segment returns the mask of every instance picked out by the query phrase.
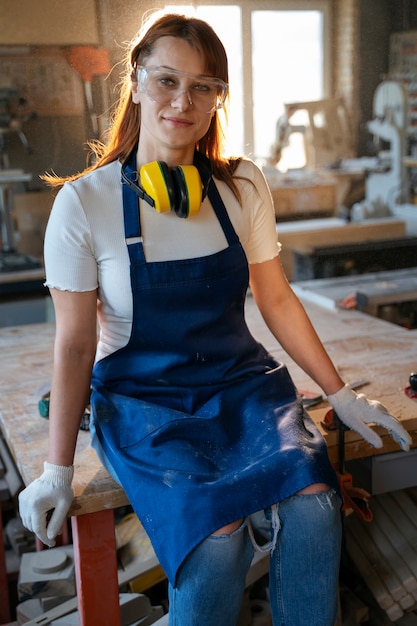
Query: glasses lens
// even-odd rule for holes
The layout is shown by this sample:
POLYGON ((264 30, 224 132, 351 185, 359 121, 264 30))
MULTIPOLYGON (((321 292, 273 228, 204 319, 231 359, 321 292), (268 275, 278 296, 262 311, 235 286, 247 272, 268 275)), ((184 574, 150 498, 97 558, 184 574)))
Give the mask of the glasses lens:
POLYGON ((142 67, 138 69, 138 80, 140 91, 159 104, 169 104, 182 93, 187 93, 190 102, 197 111, 205 113, 213 112, 223 106, 227 95, 228 86, 221 79, 200 77, 172 70, 166 70, 162 68, 146 67, 142 67))

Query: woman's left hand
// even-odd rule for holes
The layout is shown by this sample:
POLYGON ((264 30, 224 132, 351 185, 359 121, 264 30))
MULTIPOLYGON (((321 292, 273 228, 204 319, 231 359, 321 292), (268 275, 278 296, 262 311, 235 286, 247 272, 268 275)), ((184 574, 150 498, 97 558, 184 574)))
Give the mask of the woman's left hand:
POLYGON ((389 413, 386 407, 377 401, 370 400, 363 394, 358 394, 351 389, 347 384, 338 391, 327 396, 328 401, 335 411, 340 420, 347 426, 358 433, 371 445, 376 448, 382 447, 383 443, 381 437, 366 424, 372 423, 386 428, 391 436, 400 446, 404 451, 408 451, 412 442, 412 438, 397 419, 389 413))

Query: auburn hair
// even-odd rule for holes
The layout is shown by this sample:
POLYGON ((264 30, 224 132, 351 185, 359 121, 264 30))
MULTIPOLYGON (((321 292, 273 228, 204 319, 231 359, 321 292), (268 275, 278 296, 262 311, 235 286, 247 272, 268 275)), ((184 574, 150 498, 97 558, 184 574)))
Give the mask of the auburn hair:
MULTIPOLYGON (((89 141, 88 145, 94 157, 94 164, 76 174, 65 177, 61 177, 54 174, 46 174, 41 178, 52 187, 60 186, 67 181, 75 180, 85 174, 117 160, 124 162, 134 150, 139 138, 141 121, 141 112, 140 105, 134 103, 131 94, 132 81, 136 81, 136 68, 145 63, 147 58, 152 54, 155 44, 160 37, 168 36, 183 39, 200 54, 205 64, 204 72, 208 75, 219 78, 228 83, 228 65, 226 52, 222 43, 213 29, 205 21, 192 17, 172 13, 163 15, 152 21, 150 26, 145 25, 128 50, 125 62, 125 72, 117 104, 112 117, 110 126, 107 132, 107 142, 89 141)), ((223 154, 224 133, 218 111, 214 111, 208 132, 196 143, 196 148, 212 162, 214 176, 227 183, 239 200, 239 193, 232 176, 240 159, 226 159, 223 154)), ((222 111, 225 121, 227 121, 228 98, 222 111)))

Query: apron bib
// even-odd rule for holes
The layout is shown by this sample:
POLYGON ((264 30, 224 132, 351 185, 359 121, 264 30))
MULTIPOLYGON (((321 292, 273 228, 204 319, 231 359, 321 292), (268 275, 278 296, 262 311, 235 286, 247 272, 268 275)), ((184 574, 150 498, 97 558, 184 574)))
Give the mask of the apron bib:
MULTIPOLYGON (((96 363, 93 370, 91 404, 94 427, 102 449, 150 538, 157 556, 170 582, 174 585, 179 566, 193 548, 218 528, 285 499, 313 482, 324 482, 338 489, 336 476, 328 458, 326 445, 318 430, 303 408, 286 367, 271 356, 252 336, 245 322, 244 309, 249 277, 247 260, 215 184, 211 181, 208 187, 208 197, 226 236, 228 247, 212 255, 176 261, 146 262, 141 237, 140 216, 136 194, 128 185, 123 185, 125 232, 130 257, 133 300, 132 336, 126 346, 96 363)), ((135 175, 135 160, 133 155, 125 171, 135 175)))

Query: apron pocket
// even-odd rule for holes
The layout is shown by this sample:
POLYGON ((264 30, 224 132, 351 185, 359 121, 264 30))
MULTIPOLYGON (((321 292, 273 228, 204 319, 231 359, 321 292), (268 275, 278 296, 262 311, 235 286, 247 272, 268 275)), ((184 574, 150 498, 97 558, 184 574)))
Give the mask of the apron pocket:
POLYGON ((100 424, 101 428, 111 434, 113 439, 121 449, 130 447, 139 443, 144 439, 156 433, 171 423, 188 419, 194 421, 198 419, 179 411, 138 399, 108 391, 103 389, 93 391, 91 399, 92 408, 96 419, 100 424))

